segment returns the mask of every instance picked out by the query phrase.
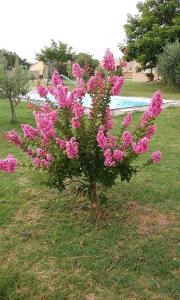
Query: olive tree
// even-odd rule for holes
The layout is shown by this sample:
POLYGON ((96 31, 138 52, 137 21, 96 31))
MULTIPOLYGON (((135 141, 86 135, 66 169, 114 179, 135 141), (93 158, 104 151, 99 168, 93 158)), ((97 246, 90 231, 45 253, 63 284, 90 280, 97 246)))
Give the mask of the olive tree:
POLYGON ((159 75, 163 78, 165 82, 172 86, 176 87, 176 88, 180 89, 180 42, 178 41, 177 41, 173 43, 169 43, 164 47, 163 51, 164 50, 162 54, 159 55, 158 60, 158 71, 159 75))
POLYGON ((14 66, 15 67, 8 67, 8 63, 7 59, 4 55, 0 55, 0 96, 9 100, 11 115, 11 122, 13 123, 17 123, 17 119, 15 111, 15 107, 20 103, 21 97, 22 95, 26 94, 26 93, 28 89, 28 82, 29 78, 28 74, 27 67, 21 64, 20 65, 17 59, 14 66))

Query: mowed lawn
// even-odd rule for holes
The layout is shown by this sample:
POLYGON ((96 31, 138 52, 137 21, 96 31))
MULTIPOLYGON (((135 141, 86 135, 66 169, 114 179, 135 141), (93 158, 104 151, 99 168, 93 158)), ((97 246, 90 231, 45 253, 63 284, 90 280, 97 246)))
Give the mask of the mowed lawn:
MULTIPOLYGON (((24 167, 20 168, 15 174, 0 173, 0 300, 7 300, 82 300, 126 300, 153 299, 164 300, 179 299, 180 294, 178 248, 179 228, 180 178, 180 108, 172 108, 164 110, 157 122, 157 132, 151 143, 150 151, 160 149, 164 155, 161 164, 148 167, 133 177, 130 183, 121 183, 119 179, 114 187, 108 193, 109 201, 106 206, 107 215, 99 221, 90 216, 86 200, 82 198, 76 198, 70 189, 61 193, 42 185, 42 174, 24 167)), ((13 127, 9 122, 8 103, 0 99, 0 134, 13 127)), ((20 160, 27 162, 25 156, 1 137, 0 142, 0 158, 4 158, 9 153, 16 155, 20 160)), ((17 109, 17 114, 20 122, 33 124, 32 111, 26 109, 23 103, 17 109)), ((117 117, 115 120, 117 133, 123 117, 117 117)), ((141 114, 137 113, 132 115, 134 125, 139 119, 141 114)), ((149 155, 145 155, 140 158, 140 165, 149 155)), ((20 129, 18 124, 15 128, 20 129)))
POLYGON ((159 81, 160 82, 134 82, 131 80, 125 80, 125 82, 122 88, 121 95, 124 96, 131 96, 142 97, 146 97, 150 98, 155 91, 160 90, 164 99, 180 100, 180 92, 164 83, 159 81))

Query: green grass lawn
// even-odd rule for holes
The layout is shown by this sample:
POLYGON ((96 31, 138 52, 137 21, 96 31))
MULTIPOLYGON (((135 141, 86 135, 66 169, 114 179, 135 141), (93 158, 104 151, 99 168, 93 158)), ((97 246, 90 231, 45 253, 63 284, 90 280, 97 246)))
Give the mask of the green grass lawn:
POLYGON ((167 99, 180 100, 180 92, 172 88, 161 82, 134 82, 131 80, 125 80, 125 82, 122 88, 121 95, 124 96, 128 96, 147 97, 151 97, 154 92, 158 90, 160 90, 164 99, 167 99))
MULTIPOLYGON (((156 123, 158 127, 157 132, 151 143, 151 150, 161 149, 163 156, 163 160, 161 164, 144 169, 128 183, 122 183, 118 179, 115 186, 108 193, 109 201, 106 208, 107 213, 103 220, 96 220, 90 215, 87 206, 82 198, 75 199, 70 189, 60 194, 57 190, 47 188, 41 184, 42 175, 27 168, 21 168, 14 174, 0 173, 0 300, 62 300, 88 300, 120 300, 151 299, 164 300, 179 299, 180 290, 179 281, 178 242, 179 237, 178 226, 178 211, 180 196, 180 151, 179 132, 180 108, 172 108, 164 110, 156 123), (23 232, 31 234, 24 237, 23 232)), ((7 102, 0 100, 0 131, 11 129, 12 125, 8 123, 9 112, 7 102)), ((23 154, 1 138, 0 143, 0 158, 5 157, 8 153, 12 153, 22 160, 27 160, 23 154)), ((28 122, 33 123, 31 113, 22 102, 17 109, 18 117, 21 123, 28 122)), ((132 115, 134 124, 140 117, 141 113, 137 113, 132 115)), ((116 133, 121 122, 121 117, 116 117, 116 133)), ((139 159, 144 161, 147 155, 139 159)), ((14 127, 18 129, 19 125, 14 127)))

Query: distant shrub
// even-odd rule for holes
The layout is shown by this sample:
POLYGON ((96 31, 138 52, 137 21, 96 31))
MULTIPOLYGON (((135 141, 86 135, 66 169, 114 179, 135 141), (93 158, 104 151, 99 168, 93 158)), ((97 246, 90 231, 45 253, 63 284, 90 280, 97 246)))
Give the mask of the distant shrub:
POLYGON ((172 86, 176 87, 176 88, 180 89, 180 42, 178 41, 175 42, 171 44, 169 42, 164 48, 164 49, 163 53, 159 55, 158 60, 158 72, 159 74, 165 82, 172 86))

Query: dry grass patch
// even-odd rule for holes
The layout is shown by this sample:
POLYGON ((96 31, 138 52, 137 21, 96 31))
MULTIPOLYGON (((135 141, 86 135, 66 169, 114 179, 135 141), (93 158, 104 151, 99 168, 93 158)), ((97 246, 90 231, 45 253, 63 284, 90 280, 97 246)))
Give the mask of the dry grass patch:
POLYGON ((132 203, 128 203, 125 207, 126 213, 126 224, 128 225, 132 225, 136 223, 138 224, 138 228, 139 234, 143 235, 150 232, 155 229, 156 230, 164 230, 166 229, 174 223, 176 222, 176 218, 175 215, 170 214, 166 214, 166 215, 161 213, 156 209, 151 207, 143 206, 142 206, 137 203, 131 202, 132 203))

